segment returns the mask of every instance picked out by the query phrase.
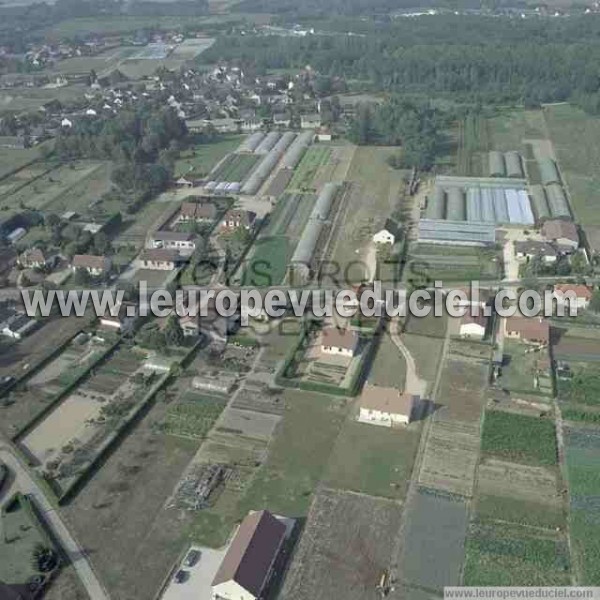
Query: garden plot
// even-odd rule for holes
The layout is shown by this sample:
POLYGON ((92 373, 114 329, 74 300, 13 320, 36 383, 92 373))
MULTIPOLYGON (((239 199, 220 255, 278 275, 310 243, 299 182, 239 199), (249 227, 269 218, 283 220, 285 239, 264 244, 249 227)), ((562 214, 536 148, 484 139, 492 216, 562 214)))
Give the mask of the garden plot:
POLYGON ((504 524, 496 525, 472 524, 468 535, 464 579, 464 585, 472 586, 570 586, 569 560, 567 543, 562 536, 550 532, 534 531, 517 526, 511 526, 504 524))
POLYGON ((355 145, 348 145, 344 146, 329 146, 331 153, 328 161, 318 171, 314 179, 314 184, 317 190, 321 189, 326 183, 331 182, 341 183, 347 179, 347 175, 356 149, 355 145))
POLYGON ((514 393, 536 393, 552 395, 552 384, 549 378, 544 375, 546 366, 550 361, 547 347, 540 349, 512 340, 505 340, 502 373, 498 381, 499 386, 514 393))
POLYGON ((525 525, 555 529, 564 525, 564 518, 562 500, 558 485, 557 472, 552 468, 523 465, 494 459, 486 459, 479 465, 477 484, 477 502, 476 509, 477 519, 518 523, 525 525))
POLYGON ((209 176, 210 181, 235 183, 234 182, 242 183, 257 163, 261 156, 250 154, 239 154, 233 153, 226 157, 209 176))
POLYGON ((279 416, 234 408, 228 408, 222 418, 216 431, 241 435, 241 436, 268 442, 271 438, 277 426, 281 419, 279 416))
POLYGON ((204 439, 212 428, 226 404, 226 398, 191 392, 185 394, 168 408, 165 420, 159 427, 166 433, 172 435, 194 439, 204 439))
POLYGON ((331 151, 329 147, 313 146, 307 150, 299 164, 295 170, 294 175, 288 186, 288 191, 309 192, 315 192, 317 189, 315 183, 316 176, 320 169, 329 162, 331 155, 331 151))
POLYGON ((406 523, 401 543, 402 548, 399 563, 399 579, 406 583, 421 587, 440 590, 445 586, 459 586, 464 553, 464 547, 468 521, 467 505, 463 499, 421 488, 418 493, 412 497, 406 508, 406 523))
POLYGON ((42 392, 51 396, 59 391, 79 376, 85 369, 102 355, 107 350, 107 344, 99 338, 80 334, 83 338, 79 336, 68 344, 61 353, 30 378, 27 383, 28 389, 37 388, 42 392))
POLYGON ((554 420, 546 416, 537 418, 524 415, 494 410, 487 410, 483 427, 482 444, 482 455, 513 461, 524 464, 552 466, 557 464, 557 446, 554 420))
POLYGON ((365 496, 322 489, 317 495, 310 509, 307 523, 287 575, 282 594, 288 600, 328 600, 341 597, 345 600, 375 600, 381 597, 376 588, 385 570, 390 568, 393 561, 392 553, 400 525, 401 505, 391 501, 371 498, 365 496))
POLYGON ((426 444, 419 475, 419 483, 429 488, 468 497, 472 495, 479 452, 480 436, 479 424, 475 422, 464 422, 445 418, 438 412, 433 418, 426 444))
POLYGON ((232 405, 232 408, 270 415, 281 416, 284 411, 284 404, 282 395, 272 391, 265 386, 256 388, 250 387, 247 384, 237 395, 232 405))
POLYGON ((600 504, 599 500, 600 496, 600 429, 588 427, 564 427, 567 472, 570 494, 570 530, 573 553, 574 569, 581 585, 600 585, 600 504))
POLYGON ((34 428, 18 442, 45 469, 49 476, 63 490, 87 468, 105 439, 116 430, 144 396, 144 391, 152 382, 153 376, 145 377, 142 372, 136 373, 141 366, 144 356, 129 350, 119 350, 83 384, 70 394, 34 428))

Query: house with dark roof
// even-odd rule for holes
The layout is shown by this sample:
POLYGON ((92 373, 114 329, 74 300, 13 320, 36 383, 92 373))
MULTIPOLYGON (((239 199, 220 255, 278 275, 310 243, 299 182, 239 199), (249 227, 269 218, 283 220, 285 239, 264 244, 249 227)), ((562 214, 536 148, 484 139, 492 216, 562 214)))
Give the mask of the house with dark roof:
POLYGON ((183 222, 200 222, 213 221, 217 215, 217 208, 213 203, 207 202, 183 202, 181 206, 178 218, 178 221, 183 222))
POLYGON ((553 242, 562 247, 574 250, 579 247, 579 234, 576 226, 572 221, 554 220, 549 220, 544 223, 542 227, 542 235, 547 240, 553 242))
POLYGON ((240 228, 248 230, 252 228, 256 219, 256 213, 250 211, 235 209, 231 209, 226 213, 221 222, 220 229, 223 231, 233 231, 240 228))
POLYGON ((257 600, 262 597, 272 576, 274 566, 283 546, 286 536, 286 525, 266 510, 250 513, 242 522, 226 553, 220 566, 212 582, 213 599, 218 600, 257 600))
POLYGON ((176 250, 160 248, 156 248, 154 249, 146 249, 140 254, 138 262, 141 269, 160 270, 173 271, 179 263, 183 261, 183 259, 176 250))
POLYGON ((547 345, 550 340, 550 324, 545 318, 532 317, 514 316, 506 319, 505 332, 507 338, 520 340, 526 343, 533 344, 540 344, 547 345))
POLYGON ((24 251, 18 258, 18 263, 21 267, 26 268, 43 268, 46 264, 46 259, 42 251, 38 248, 32 248, 24 251))
POLYGON ((110 259, 104 256, 84 255, 75 255, 72 260, 72 268, 75 272, 78 268, 84 270, 90 274, 95 276, 100 275, 110 269, 111 263, 110 259))
POLYGON ((558 257, 558 252, 552 243, 532 240, 530 241, 519 241, 514 243, 516 256, 519 259, 524 259, 529 260, 539 255, 545 263, 555 263, 558 257))

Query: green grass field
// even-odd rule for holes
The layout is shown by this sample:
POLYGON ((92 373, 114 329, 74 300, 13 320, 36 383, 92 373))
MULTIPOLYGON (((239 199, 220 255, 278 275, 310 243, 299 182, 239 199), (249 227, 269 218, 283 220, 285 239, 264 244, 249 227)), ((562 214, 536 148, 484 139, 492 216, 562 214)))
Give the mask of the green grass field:
MULTIPOLYGON (((505 340, 504 350, 505 358, 505 363, 502 368, 502 375, 499 381, 499 385, 503 388, 508 389, 514 392, 529 393, 541 393, 549 389, 542 386, 542 379, 539 380, 539 387, 535 387, 535 379, 537 371, 537 362, 540 361, 548 360, 548 353, 545 349, 538 352, 531 352, 531 348, 521 342, 512 340, 505 340)), ((551 386, 549 391, 551 396, 552 391, 551 386)))
POLYGON ((227 135, 219 138, 216 142, 205 144, 199 144, 181 153, 180 157, 175 164, 175 176, 203 177, 209 174, 218 163, 229 154, 235 151, 243 139, 243 136, 235 135, 227 135))
POLYGON ((265 287, 281 284, 286 275, 287 267, 293 249, 287 237, 281 236, 259 238, 256 242, 242 276, 242 285, 251 286, 265 287))
MULTIPOLYGON (((488 119, 489 136, 490 140, 489 145, 490 149, 497 150, 504 152, 511 151, 523 151, 523 139, 541 139, 546 138, 546 134, 543 113, 539 110, 511 110, 507 111, 500 111, 498 115, 488 119)), ((487 157, 485 157, 485 167, 487 171, 487 157)))
POLYGON ((404 390, 406 375, 406 361, 396 346, 388 333, 384 332, 380 339, 377 353, 371 367, 368 378, 370 384, 388 387, 394 387, 400 390, 404 390))
POLYGON ((320 146, 315 146, 308 149, 295 171, 292 179, 288 185, 287 191, 315 191, 314 184, 314 179, 320 167, 324 165, 329 161, 331 154, 331 148, 320 146))
POLYGON ((487 520, 508 522, 527 526, 554 529, 564 526, 565 519, 562 510, 558 507, 541 504, 537 502, 507 497, 482 495, 477 498, 476 511, 477 519, 482 522, 487 520))
POLYGON ((553 465, 557 464, 557 448, 554 421, 548 418, 537 418, 506 412, 487 410, 485 416, 482 439, 482 453, 488 455, 526 464, 553 465))
POLYGON ((597 168, 600 163, 600 118, 589 115, 572 105, 546 106, 544 113, 561 171, 569 190, 576 218, 585 226, 600 226, 600 175, 597 168))
POLYGON ((219 168, 213 173, 211 173, 211 179, 221 182, 242 182, 248 174, 255 166, 261 157, 253 154, 230 154, 221 164, 219 168))
POLYGON ((390 429, 348 420, 337 440, 329 460, 323 483, 329 487, 395 499, 404 498, 410 478, 420 435, 420 428, 408 429, 390 429))

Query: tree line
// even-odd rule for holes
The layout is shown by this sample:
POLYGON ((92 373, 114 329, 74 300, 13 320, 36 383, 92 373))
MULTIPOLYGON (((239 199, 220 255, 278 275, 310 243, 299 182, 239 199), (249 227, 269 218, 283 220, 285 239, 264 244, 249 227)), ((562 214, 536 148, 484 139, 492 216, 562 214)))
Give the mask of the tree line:
POLYGON ((516 19, 444 15, 410 19, 398 19, 390 23, 366 22, 360 35, 331 34, 296 37, 226 35, 201 56, 205 63, 222 59, 238 62, 246 71, 311 67, 324 75, 342 77, 363 90, 449 96, 461 102, 502 104, 517 102, 532 106, 544 102, 575 100, 588 109, 599 104, 600 80, 600 16, 573 17, 566 19, 516 19))

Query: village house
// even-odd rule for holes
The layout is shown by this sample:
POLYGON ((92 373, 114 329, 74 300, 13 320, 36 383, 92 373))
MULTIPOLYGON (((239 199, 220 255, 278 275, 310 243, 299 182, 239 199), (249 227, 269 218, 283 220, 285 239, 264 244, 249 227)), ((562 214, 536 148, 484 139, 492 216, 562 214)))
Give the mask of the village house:
POLYGON ((194 250, 196 246, 195 235, 191 233, 176 232, 170 231, 156 231, 152 237, 152 244, 154 248, 163 248, 173 250, 178 250, 184 253, 191 254, 194 250))
POLYGON ((321 119, 320 114, 316 113, 314 114, 301 115, 301 129, 315 129, 321 126, 321 119))
POLYGON ((348 329, 340 329, 336 327, 325 327, 321 333, 320 340, 321 352, 325 354, 346 356, 351 358, 354 357, 357 351, 359 343, 359 336, 356 331, 348 329))
POLYGON ((230 545, 212 582, 213 599, 218 600, 257 600, 264 597, 264 593, 267 588, 272 576, 276 562, 280 554, 286 538, 286 525, 266 510, 251 513, 243 520, 230 545))
POLYGON ((249 230, 253 227, 256 219, 256 213, 249 211, 236 209, 232 209, 226 213, 221 223, 220 228, 223 231, 231 231, 242 228, 249 230))
POLYGON ((545 239, 553 242, 559 246, 565 253, 575 251, 579 246, 579 236, 577 226, 573 223, 569 221, 555 220, 549 220, 544 223, 542 227, 542 234, 545 239))
POLYGON ((200 334, 200 329, 199 318, 188 315, 189 316, 184 316, 179 319, 179 323, 183 333, 184 337, 198 337, 200 334))
POLYGON ((180 189, 191 188, 193 187, 194 183, 192 180, 187 178, 183 176, 181 176, 175 181, 175 185, 180 189))
POLYGON ((418 397, 407 393, 401 393, 398 389, 394 388, 372 385, 367 383, 364 387, 359 402, 360 411, 358 416, 358 420, 364 423, 368 423, 390 427, 397 425, 408 425, 410 422, 419 399, 418 397))
MULTIPOLYGON (((554 292, 557 292, 561 296, 569 294, 574 296, 574 306, 579 310, 585 310, 589 306, 593 293, 591 288, 582 284, 558 284, 554 286, 554 292)), ((560 304, 568 304, 569 300, 566 298, 562 299, 557 296, 557 302, 560 304)))
POLYGON ((475 316, 468 311, 462 318, 460 323, 459 334, 462 337, 481 340, 485 337, 488 319, 482 315, 475 316))
POLYGON ((110 270, 111 262, 109 258, 104 256, 84 255, 75 255, 73 258, 71 263, 73 271, 80 269, 87 271, 91 275, 98 276, 110 270))
POLYGON ((396 240, 395 235, 387 229, 382 229, 373 235, 372 240, 375 244, 389 245, 393 245, 396 240))
POLYGON ((139 257, 139 264, 142 269, 171 271, 175 269, 178 263, 181 262, 181 258, 179 254, 176 250, 161 248, 156 248, 152 249, 147 249, 142 252, 139 257))
POLYGON ((242 132, 247 133, 258 131, 261 129, 263 124, 261 120, 255 117, 252 117, 241 120, 241 128, 242 132))
POLYGON ((322 142, 332 142, 333 136, 331 129, 327 127, 321 127, 317 129, 316 134, 317 141, 322 142))
POLYGON ((134 329, 135 325, 139 318, 139 312, 138 307, 135 303, 123 301, 119 306, 117 315, 113 316, 109 314, 106 314, 100 318, 100 325, 107 329, 123 333, 131 333, 134 329))
POLYGON ((510 339, 517 339, 529 344, 538 344, 547 345, 550 340, 550 326, 548 321, 542 318, 527 317, 519 316, 514 316, 506 319, 505 329, 506 337, 510 339))
POLYGON ((38 248, 31 248, 23 252, 18 258, 18 263, 21 267, 26 268, 42 268, 46 266, 47 262, 45 257, 42 251, 38 248))
POLYGON ((213 203, 205 202, 183 202, 180 209, 179 215, 177 220, 180 222, 211 222, 217 217, 217 208, 213 203))
POLYGON ((523 241, 514 243, 516 258, 523 260, 530 260, 539 255, 546 264, 556 263, 558 256, 558 251, 553 245, 547 242, 535 241, 523 241))

